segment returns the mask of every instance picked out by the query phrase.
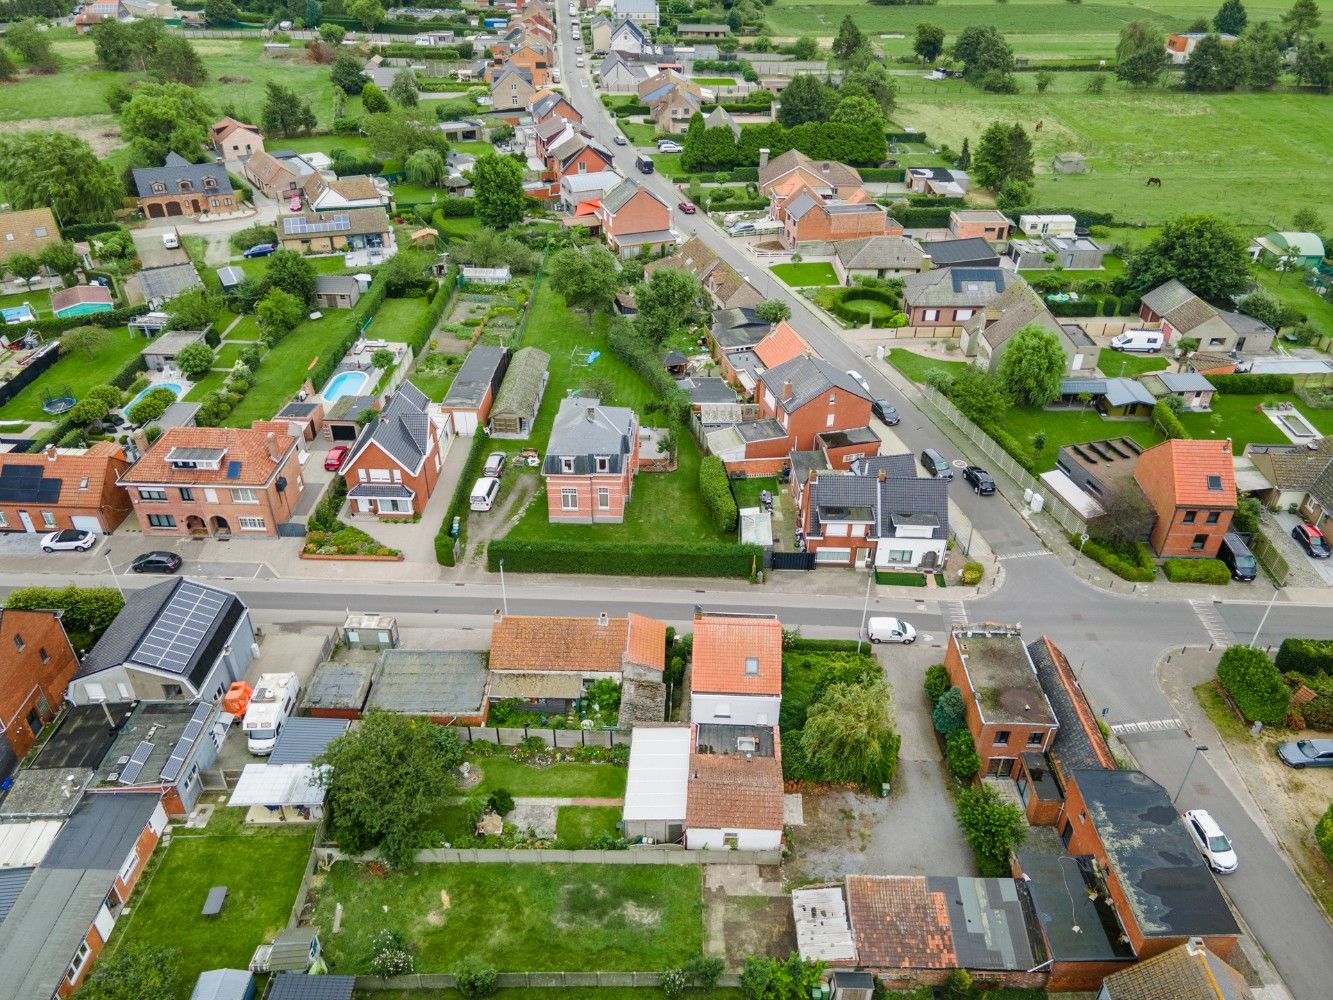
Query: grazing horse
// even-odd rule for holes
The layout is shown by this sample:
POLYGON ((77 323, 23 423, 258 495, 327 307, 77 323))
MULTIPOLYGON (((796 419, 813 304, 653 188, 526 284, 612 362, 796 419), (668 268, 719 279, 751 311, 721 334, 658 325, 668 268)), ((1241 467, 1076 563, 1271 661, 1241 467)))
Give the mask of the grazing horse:
POLYGON ((1162 183, 1161 179, 1157 177, 1149 177, 1146 182, 1146 187, 1161 187, 1162 183))
POLYGON ((1044 120, 1039 120, 1035 126, 1035 132, 1042 132, 1044 125, 1044 120))

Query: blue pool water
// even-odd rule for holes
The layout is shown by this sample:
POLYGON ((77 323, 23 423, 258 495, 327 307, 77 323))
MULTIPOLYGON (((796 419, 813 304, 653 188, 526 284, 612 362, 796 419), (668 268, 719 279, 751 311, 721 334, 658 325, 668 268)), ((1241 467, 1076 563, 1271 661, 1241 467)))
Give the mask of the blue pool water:
POLYGON ((180 397, 183 387, 181 384, 173 382, 164 382, 151 385, 140 392, 123 408, 128 411, 147 394, 151 391, 155 389, 163 388, 171 390, 176 397, 180 397))
POLYGON ((79 303, 57 311, 56 315, 62 318, 92 314, 107 311, 112 311, 113 307, 110 303, 79 303))
POLYGON ((345 371, 334 375, 326 385, 322 394, 325 401, 331 403, 345 396, 352 396, 360 394, 369 381, 369 374, 361 371, 345 371))
POLYGON ((5 325, 9 325, 32 321, 36 321, 36 316, 29 304, 25 302, 19 306, 0 309, 5 325))

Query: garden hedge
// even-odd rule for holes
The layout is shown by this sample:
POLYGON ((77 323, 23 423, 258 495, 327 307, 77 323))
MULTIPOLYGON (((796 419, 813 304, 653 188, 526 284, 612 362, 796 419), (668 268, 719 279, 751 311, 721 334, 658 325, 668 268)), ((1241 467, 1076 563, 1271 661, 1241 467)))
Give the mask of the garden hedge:
POLYGON ((725 534, 735 530, 738 518, 738 510, 735 498, 732 493, 724 464, 720 458, 712 454, 701 459, 698 475, 698 485, 701 499, 716 529, 725 534))
MULTIPOLYGON (((1090 538, 1082 546, 1083 554, 1123 579, 1135 582, 1151 582, 1156 577, 1156 568, 1149 550, 1142 542, 1135 542, 1133 553, 1128 553, 1098 539, 1090 538)), ((1080 545, 1080 535, 1071 534, 1071 541, 1076 547, 1080 545)))
POLYGON ((1315 827, 1315 838, 1321 852, 1329 862, 1333 864, 1333 804, 1330 804, 1329 808, 1320 818, 1315 827))
POLYGON ((56 336, 75 327, 92 325, 109 328, 126 325, 131 319, 151 311, 147 304, 139 304, 97 313, 59 318, 38 319, 25 325, 47 336, 56 336))
POLYGON ((1217 670, 1217 679, 1224 689, 1228 692, 1247 721, 1259 721, 1269 724, 1281 723, 1285 718, 1290 702, 1291 692, 1275 665, 1263 651, 1243 646, 1231 646, 1221 656, 1217 670))
POLYGON ((1258 395, 1291 393, 1294 388, 1294 379, 1291 375, 1273 374, 1221 374, 1207 376, 1208 380, 1219 392, 1238 395, 1258 395))
POLYGON ((864 182, 882 182, 899 183, 905 180, 905 168, 861 168, 859 172, 864 182))
POLYGON ((1161 430, 1165 437, 1175 439, 1186 439, 1190 436, 1177 415, 1168 405, 1164 399, 1160 399, 1154 406, 1152 412, 1152 420, 1161 430))
POLYGON ((1232 577, 1226 564, 1217 559, 1174 558, 1165 560, 1163 564, 1163 571, 1168 580, 1173 582, 1200 583, 1215 585, 1227 585, 1232 577))
POLYGON ((118 223, 109 222, 107 223, 96 223, 74 224, 62 227, 61 234, 65 239, 74 242, 84 241, 93 236, 122 231, 129 232, 126 228, 118 223))
POLYGON ((951 732, 945 739, 946 760, 950 771, 954 776, 963 781, 969 781, 980 769, 982 764, 972 736, 966 727, 951 732))
POLYGON ((1283 640, 1276 655, 1276 667, 1281 673, 1294 672, 1308 676, 1314 676, 1323 673, 1333 675, 1333 640, 1326 640, 1307 638, 1291 637, 1283 640))
POLYGON ((730 543, 648 543, 632 546, 618 543, 565 541, 551 539, 517 540, 506 538, 490 542, 487 547, 488 569, 497 571, 500 559, 504 559, 506 571, 516 572, 600 574, 618 576, 682 576, 747 578, 763 566, 763 553, 759 546, 730 543))
POLYGON ((932 707, 949 688, 951 684, 946 666, 941 663, 930 666, 925 673, 924 690, 932 707))
POLYGON ((949 224, 952 208, 917 208, 910 206, 894 205, 889 211, 890 216, 897 220, 905 228, 946 228, 949 224))
POLYGON ((690 406, 689 397, 666 372, 661 363, 660 356, 656 348, 637 332, 630 323, 622 318, 614 318, 610 324, 608 331, 608 345, 613 353, 634 372, 647 383, 656 398, 667 404, 674 419, 682 425, 688 421, 690 406))

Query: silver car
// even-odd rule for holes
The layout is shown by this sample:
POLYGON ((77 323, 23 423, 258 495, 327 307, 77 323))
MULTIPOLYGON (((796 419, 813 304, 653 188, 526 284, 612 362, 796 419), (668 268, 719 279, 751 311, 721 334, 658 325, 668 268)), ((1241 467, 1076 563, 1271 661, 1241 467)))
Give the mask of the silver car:
POLYGON ((1333 767, 1333 739, 1318 739, 1284 743, 1277 746, 1277 756, 1285 764, 1296 769, 1308 767, 1333 767))

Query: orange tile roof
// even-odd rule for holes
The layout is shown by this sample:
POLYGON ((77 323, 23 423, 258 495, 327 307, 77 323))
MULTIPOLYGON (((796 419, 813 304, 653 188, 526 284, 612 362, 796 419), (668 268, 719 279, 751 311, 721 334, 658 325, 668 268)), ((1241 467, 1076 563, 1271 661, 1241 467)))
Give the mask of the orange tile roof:
POLYGON ((665 653, 665 623, 634 614, 628 618, 610 618, 604 626, 594 617, 556 616, 509 616, 504 617, 492 627, 490 662, 491 670, 595 672, 620 673, 626 658, 645 666, 662 669, 665 653))
POLYGON ((1176 505, 1195 505, 1213 507, 1235 507, 1236 492, 1231 441, 1171 439, 1146 450, 1139 458, 1136 468, 1136 480, 1145 477, 1170 479, 1172 486, 1176 505), (1221 477, 1221 489, 1208 489, 1208 476, 1221 477))
POLYGON ((686 824, 688 828, 778 830, 784 827, 783 800, 783 781, 780 761, 775 757, 746 757, 730 755, 691 754, 687 795, 686 824))
POLYGON ((127 467, 124 450, 112 441, 101 441, 86 449, 57 449, 34 453, 0 453, 0 466, 42 466, 44 478, 60 479, 62 484, 60 494, 52 509, 68 506, 79 507, 100 506, 104 482, 109 479, 114 482, 119 471, 127 467), (89 481, 86 487, 80 487, 85 475, 89 481))
POLYGON ((953 969, 957 965, 946 901, 942 894, 930 890, 924 876, 894 876, 882 877, 848 874, 845 879, 849 918, 860 967, 877 969, 914 968, 953 969))
POLYGON ((757 617, 702 616, 694 621, 691 675, 691 692, 703 693, 768 696, 781 694, 782 676, 782 625, 775 617, 757 617), (748 658, 758 659, 758 673, 747 673, 748 658))
POLYGON ((801 355, 812 353, 810 347, 790 325, 786 320, 782 320, 754 347, 754 352, 767 368, 772 368, 801 355))
POLYGON ((157 483, 180 482, 234 486, 258 486, 266 483, 287 451, 297 443, 286 422, 255 421, 251 428, 176 427, 166 430, 143 457, 130 468, 123 478, 124 483, 149 485, 157 483), (203 448, 226 449, 218 470, 200 469, 176 470, 165 459, 173 448, 203 448), (267 436, 271 431, 275 436, 275 444, 281 458, 277 462, 270 456, 267 436), (238 474, 233 477, 228 476, 229 464, 240 462, 238 474))

